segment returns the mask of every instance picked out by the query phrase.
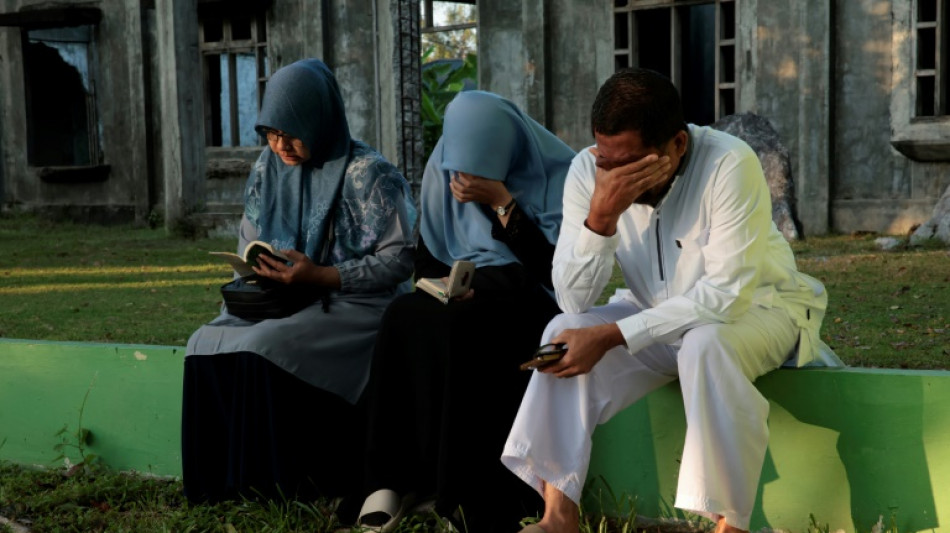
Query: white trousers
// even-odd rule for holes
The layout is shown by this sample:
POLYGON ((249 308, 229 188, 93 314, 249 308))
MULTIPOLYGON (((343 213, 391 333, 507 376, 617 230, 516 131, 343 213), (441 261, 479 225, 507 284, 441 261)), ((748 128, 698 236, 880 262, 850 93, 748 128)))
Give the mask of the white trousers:
MULTIPOLYGON (((674 506, 715 520, 722 515, 731 526, 747 530, 768 442, 768 402, 752 384, 756 378, 780 366, 791 355, 800 332, 784 310, 754 306, 735 323, 698 326, 684 335, 680 347, 655 344, 633 355, 622 346, 609 350, 588 374, 564 379, 534 371, 500 459, 509 469, 541 493, 542 480, 561 491, 574 502, 579 504, 590 461, 591 437, 595 427, 654 390, 678 378, 682 389, 687 426, 674 506)), ((542 336, 543 344, 563 330, 616 322, 641 310, 628 301, 620 301, 579 314, 560 314, 551 321, 542 336)))

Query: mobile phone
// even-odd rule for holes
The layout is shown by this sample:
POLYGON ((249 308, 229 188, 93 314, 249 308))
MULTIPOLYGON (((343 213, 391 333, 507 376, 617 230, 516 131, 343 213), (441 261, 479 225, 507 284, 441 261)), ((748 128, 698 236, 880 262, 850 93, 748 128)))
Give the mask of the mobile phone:
POLYGON ((561 359, 568 349, 565 343, 550 343, 542 346, 537 350, 532 358, 520 365, 521 370, 530 370, 536 368, 542 367, 561 359))

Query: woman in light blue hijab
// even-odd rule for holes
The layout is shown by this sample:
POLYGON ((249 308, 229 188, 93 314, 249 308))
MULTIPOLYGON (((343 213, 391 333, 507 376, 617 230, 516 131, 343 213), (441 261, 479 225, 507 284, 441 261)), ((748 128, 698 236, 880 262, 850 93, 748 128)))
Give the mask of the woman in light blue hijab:
POLYGON ((238 254, 253 240, 264 240, 290 257, 291 264, 265 259, 255 268, 257 275, 296 287, 298 292, 317 292, 323 297, 291 316, 250 321, 233 315, 223 305, 220 316, 196 331, 188 341, 185 362, 182 440, 183 479, 186 496, 194 502, 261 496, 309 497, 347 495, 358 488, 352 481, 363 461, 358 452, 363 428, 355 406, 368 380, 373 345, 382 314, 392 299, 411 288, 416 212, 409 187, 399 170, 368 145, 350 136, 340 91, 330 70, 319 59, 297 61, 273 73, 267 84, 256 130, 269 142, 251 170, 245 189, 245 207, 238 238, 238 254))
POLYGON ((366 402, 370 420, 368 435, 366 497, 358 524, 391 531, 413 500, 431 500, 437 513, 456 524, 458 529, 486 533, 513 530, 520 519, 542 510, 540 498, 501 465, 499 456, 529 376, 518 367, 536 351, 545 323, 558 312, 551 287, 550 270, 560 223, 564 182, 574 151, 508 100, 486 91, 461 92, 447 107, 442 136, 429 159, 422 182, 420 239, 417 248, 415 278, 445 277, 457 259, 476 263, 471 293, 444 304, 421 290, 399 297, 388 308, 378 336, 366 402))

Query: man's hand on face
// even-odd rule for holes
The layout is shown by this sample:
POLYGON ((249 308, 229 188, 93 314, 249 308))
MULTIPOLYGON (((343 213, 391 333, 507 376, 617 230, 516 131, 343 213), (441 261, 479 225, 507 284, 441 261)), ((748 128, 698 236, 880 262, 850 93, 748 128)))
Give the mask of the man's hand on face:
POLYGON ((588 149, 598 160, 595 179, 595 186, 591 201, 591 207, 587 222, 590 230, 603 235, 614 235, 617 223, 621 214, 634 203, 649 192, 663 187, 671 176, 673 170, 669 156, 651 153, 635 161, 618 166, 607 168, 600 165, 601 154, 597 147, 588 149))

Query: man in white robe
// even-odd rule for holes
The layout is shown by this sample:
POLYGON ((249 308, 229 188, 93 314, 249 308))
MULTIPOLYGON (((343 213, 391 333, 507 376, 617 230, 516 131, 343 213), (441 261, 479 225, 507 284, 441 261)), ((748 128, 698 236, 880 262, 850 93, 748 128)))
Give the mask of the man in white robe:
POLYGON ((684 123, 678 92, 669 80, 653 71, 634 68, 615 73, 600 90, 591 109, 595 145, 578 153, 568 174, 564 195, 564 217, 554 256, 553 280, 562 314, 550 321, 541 342, 566 344, 568 349, 562 360, 541 368, 531 379, 501 458, 506 466, 545 496, 546 510, 540 522, 522 530, 526 533, 578 532, 578 505, 589 464, 594 427, 655 389, 679 378, 688 424, 674 506, 715 520, 718 532, 748 529, 768 439, 768 402, 752 384, 756 378, 784 364, 798 366, 837 359, 817 336, 828 298, 820 281, 798 272, 790 246, 772 222, 769 190, 757 156, 744 142, 723 132, 684 123), (628 291, 607 306, 593 307, 611 277, 615 260, 619 262, 628 291))

